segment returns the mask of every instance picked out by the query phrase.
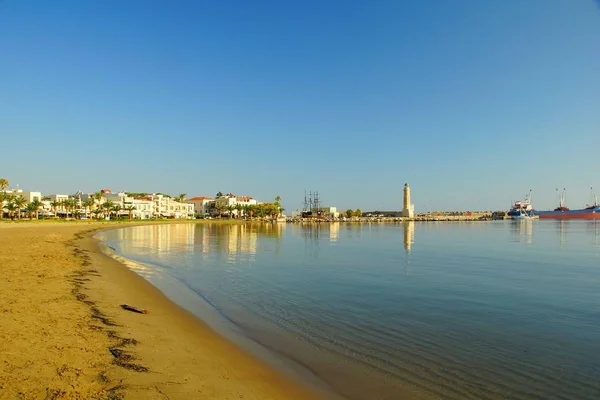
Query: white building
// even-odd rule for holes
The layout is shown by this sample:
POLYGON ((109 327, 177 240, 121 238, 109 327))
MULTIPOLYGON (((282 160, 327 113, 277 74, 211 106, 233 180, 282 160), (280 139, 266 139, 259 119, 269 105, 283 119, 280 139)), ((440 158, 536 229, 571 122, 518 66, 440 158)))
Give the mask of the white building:
POLYGON ((156 217, 173 218, 177 219, 182 218, 194 218, 194 205, 187 203, 180 203, 168 196, 161 194, 153 194, 151 197, 153 204, 153 215, 156 217))
POLYGON ((25 200, 28 203, 32 202, 36 200, 41 201, 42 197, 41 192, 36 192, 24 191, 20 189, 12 189, 14 190, 6 191, 6 193, 15 196, 22 196, 25 200))
MULTIPOLYGON (((135 197, 129 196, 126 192, 112 193, 106 189, 102 191, 103 196, 99 203, 96 199, 96 208, 103 203, 109 201, 121 207, 118 216, 127 217, 131 214, 132 218, 136 219, 163 218, 194 218, 194 208, 193 204, 180 203, 168 196, 161 194, 150 194, 140 197, 135 197), (130 210, 131 206, 135 209, 130 210)), ((83 201, 93 198, 93 194, 86 194, 81 196, 83 201)))
POLYGON ((337 211, 337 207, 334 207, 329 206, 325 207, 313 208, 311 210, 314 216, 315 214, 327 218, 339 218, 339 212, 337 211))
POLYGON ((192 204, 194 207, 194 212, 197 217, 203 217, 209 215, 212 208, 214 208, 215 203, 215 199, 207 197, 199 196, 185 200, 185 203, 192 204))
MULTIPOLYGON (((242 206, 254 205, 258 204, 257 200, 252 197, 248 196, 237 196, 231 193, 218 197, 215 201, 215 207, 221 207, 226 208, 230 206, 234 207, 238 205, 242 206)), ((243 210, 241 213, 234 209, 232 212, 233 215, 243 214, 243 210)))

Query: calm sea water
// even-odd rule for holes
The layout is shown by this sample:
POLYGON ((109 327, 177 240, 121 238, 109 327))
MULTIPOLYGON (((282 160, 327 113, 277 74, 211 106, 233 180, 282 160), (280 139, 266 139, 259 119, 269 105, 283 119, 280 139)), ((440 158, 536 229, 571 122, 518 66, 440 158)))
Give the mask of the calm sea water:
POLYGON ((130 266, 164 291, 167 295, 220 329, 233 329, 324 381, 331 389, 349 399, 401 399, 405 398, 482 399, 600 399, 600 223, 591 221, 500 221, 471 223, 448 223, 277 225, 184 224, 135 227, 106 232, 99 235, 115 253, 133 261, 130 266))

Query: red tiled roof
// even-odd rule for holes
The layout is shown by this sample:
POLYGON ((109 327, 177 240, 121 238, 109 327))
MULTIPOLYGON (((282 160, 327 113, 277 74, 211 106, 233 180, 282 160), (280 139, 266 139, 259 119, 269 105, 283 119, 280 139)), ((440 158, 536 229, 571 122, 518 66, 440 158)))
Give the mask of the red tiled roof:
POLYGON ((206 197, 202 196, 198 197, 194 197, 186 200, 187 201, 191 201, 208 200, 213 200, 213 198, 206 197))

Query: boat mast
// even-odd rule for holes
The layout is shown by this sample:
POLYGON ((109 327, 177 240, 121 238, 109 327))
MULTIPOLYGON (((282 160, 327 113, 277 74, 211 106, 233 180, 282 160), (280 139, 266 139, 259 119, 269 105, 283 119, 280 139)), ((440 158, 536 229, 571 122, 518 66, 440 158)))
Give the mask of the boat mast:
MULTIPOLYGON (((566 189, 564 187, 563 189, 563 193, 559 195, 559 207, 562 208, 564 207, 565 197, 565 193, 566 189)), ((556 190, 558 195, 558 187, 556 190)))

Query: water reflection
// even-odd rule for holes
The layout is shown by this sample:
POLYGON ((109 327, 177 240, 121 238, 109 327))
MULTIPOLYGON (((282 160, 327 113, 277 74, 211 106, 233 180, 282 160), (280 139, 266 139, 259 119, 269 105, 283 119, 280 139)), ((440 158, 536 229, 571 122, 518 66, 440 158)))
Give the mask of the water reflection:
POLYGON ((533 220, 514 220, 512 226, 513 224, 513 241, 516 242, 528 244, 533 244, 533 220))
POLYGON ((250 224, 216 224, 196 225, 195 244, 195 248, 196 252, 205 254, 214 253, 225 255, 228 263, 234 263, 238 261, 253 261, 255 257, 257 250, 259 238, 266 240, 271 239, 275 239, 276 243, 276 251, 279 251, 279 241, 282 236, 286 226, 285 224, 250 224))
POLYGON ((159 256, 169 254, 173 249, 188 255, 194 252, 193 246, 195 239, 195 234, 194 225, 190 224, 178 224, 174 225, 159 225, 139 226, 126 229, 119 229, 114 232, 115 238, 120 241, 126 240, 136 247, 159 256))
POLYGON ((411 249, 414 242, 414 221, 410 221, 408 222, 404 222, 403 226, 404 234, 404 248, 407 254, 410 254, 411 249))
POLYGON ((559 220, 558 219, 557 224, 559 235, 559 241, 561 246, 563 246, 567 244, 567 233, 568 221, 563 220, 559 220))
POLYGON ((329 224, 329 238, 330 242, 334 243, 338 241, 339 235, 340 223, 338 222, 333 222, 329 224))
POLYGON ((593 244, 595 247, 599 247, 600 245, 599 233, 600 231, 600 221, 596 220, 592 220, 594 221, 590 221, 587 225, 587 228, 589 233, 593 234, 593 244))

